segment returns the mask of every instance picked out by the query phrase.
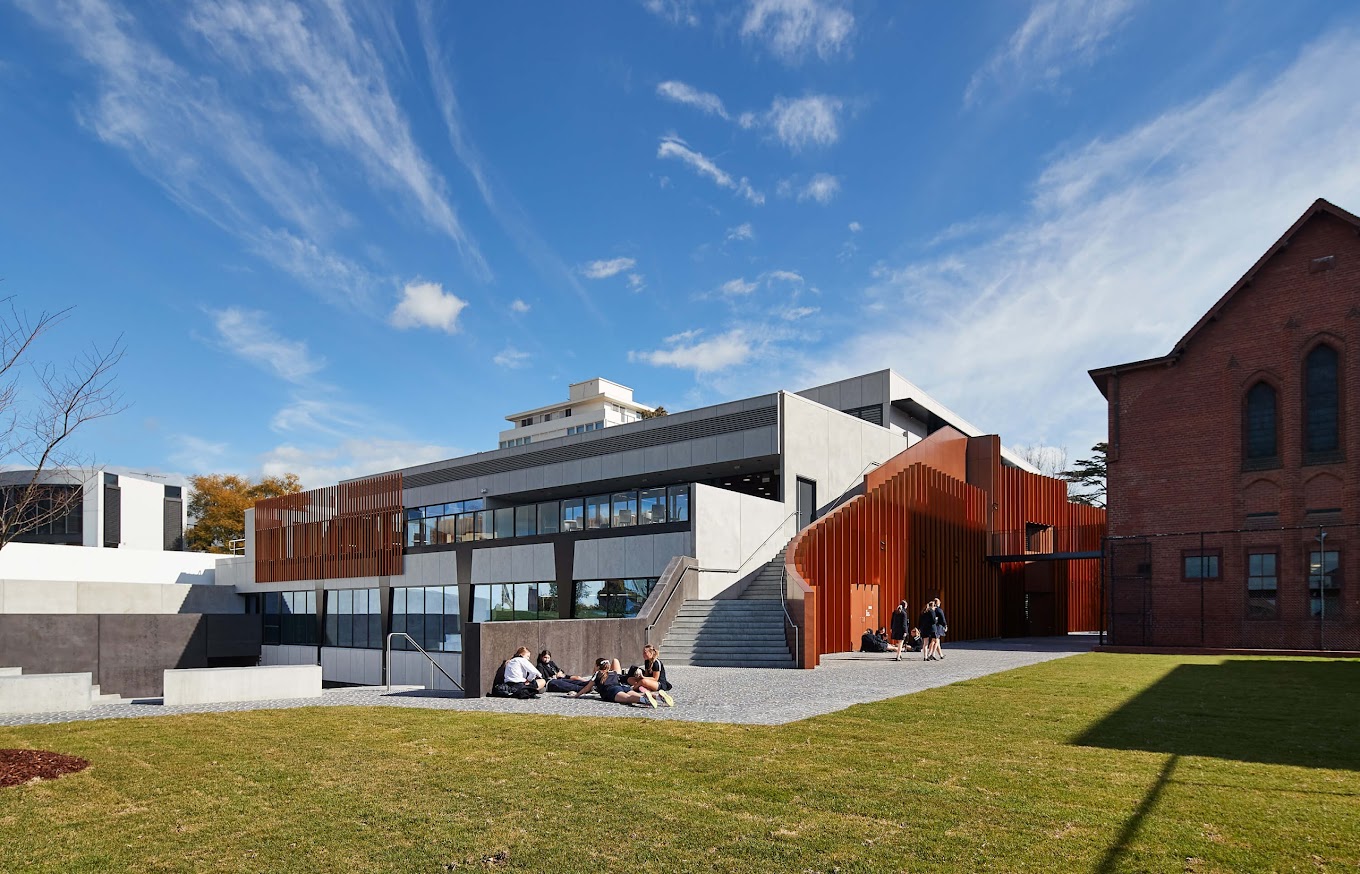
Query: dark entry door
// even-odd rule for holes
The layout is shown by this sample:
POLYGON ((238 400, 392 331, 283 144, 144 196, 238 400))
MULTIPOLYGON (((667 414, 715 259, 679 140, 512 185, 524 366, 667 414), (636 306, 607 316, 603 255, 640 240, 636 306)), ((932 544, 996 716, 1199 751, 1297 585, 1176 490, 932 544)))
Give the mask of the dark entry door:
POLYGON ((1030 636, 1049 636, 1055 634, 1056 624, 1056 612, 1054 566, 1051 562, 1036 561, 1028 563, 1025 568, 1025 611, 1027 628, 1026 633, 1030 636))
POLYGON ((814 519, 816 508, 816 482, 799 477, 797 481, 797 506, 798 526, 799 530, 808 526, 814 519))

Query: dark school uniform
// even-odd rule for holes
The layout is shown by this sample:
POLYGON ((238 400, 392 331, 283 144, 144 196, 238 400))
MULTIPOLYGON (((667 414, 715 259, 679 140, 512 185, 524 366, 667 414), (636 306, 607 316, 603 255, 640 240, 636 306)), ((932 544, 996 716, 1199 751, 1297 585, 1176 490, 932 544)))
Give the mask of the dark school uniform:
POLYGON ((935 624, 935 614, 933 609, 926 609, 918 618, 918 628, 923 638, 929 639, 936 637, 935 624))
POLYGON ((659 671, 658 681, 660 690, 669 691, 674 687, 668 681, 664 664, 659 658, 644 660, 643 671, 646 676, 651 677, 655 672, 659 671))
POLYGON ((909 628, 906 611, 901 609, 895 609, 891 618, 891 635, 894 640, 904 640, 908 635, 909 628))

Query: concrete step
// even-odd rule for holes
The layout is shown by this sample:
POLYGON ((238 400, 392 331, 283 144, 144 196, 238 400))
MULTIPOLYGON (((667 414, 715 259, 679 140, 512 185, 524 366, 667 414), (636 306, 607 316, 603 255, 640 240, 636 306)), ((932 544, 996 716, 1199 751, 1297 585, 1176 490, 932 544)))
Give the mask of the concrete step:
POLYGON ((696 658, 688 660, 672 658, 670 663, 683 666, 759 668, 791 669, 796 666, 791 658, 785 657, 781 659, 712 659, 696 658))
POLYGON ((22 667, 0 667, 0 677, 13 676, 18 676, 22 675, 22 667))

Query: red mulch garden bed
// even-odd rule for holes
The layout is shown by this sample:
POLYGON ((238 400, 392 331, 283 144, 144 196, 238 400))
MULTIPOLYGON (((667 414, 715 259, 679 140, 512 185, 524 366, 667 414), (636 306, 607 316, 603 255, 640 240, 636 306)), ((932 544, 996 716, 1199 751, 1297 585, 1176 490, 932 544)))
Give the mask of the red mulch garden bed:
POLYGON ((0 749, 0 787, 21 785, 37 780, 54 779, 63 775, 80 771, 88 767, 90 763, 85 759, 42 750, 20 749, 0 749))

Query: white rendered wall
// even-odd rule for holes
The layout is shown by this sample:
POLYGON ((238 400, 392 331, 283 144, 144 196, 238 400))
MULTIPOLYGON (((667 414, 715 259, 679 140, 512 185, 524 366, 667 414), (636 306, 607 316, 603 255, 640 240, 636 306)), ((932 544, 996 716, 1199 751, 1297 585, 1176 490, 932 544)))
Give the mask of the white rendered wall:
POLYGON ((0 580, 0 614, 238 614, 244 611, 244 601, 234 590, 215 586, 173 584, 40 580, 0 580))
POLYGON ((736 573, 699 572, 698 598, 711 599, 755 573, 785 545, 795 532, 795 522, 789 518, 792 510, 779 502, 694 483, 691 510, 695 555, 700 568, 735 569, 736 573))
POLYGON ((90 549, 64 545, 12 543, 0 550, 0 579, 87 581, 142 583, 213 584, 215 566, 220 556, 207 553, 169 552, 158 549, 90 549))
POLYGON ((815 480, 819 515, 847 491, 860 485, 868 472, 908 447, 908 438, 794 394, 783 393, 782 432, 784 450, 781 473, 786 508, 789 512, 796 510, 797 492, 796 477, 815 480))
POLYGON ((322 696, 322 672, 315 666, 294 666, 231 667, 165 670, 163 678, 164 689, 163 702, 166 706, 309 698, 322 696))
POLYGON ((121 493, 120 549, 128 549, 164 551, 164 521, 165 485, 158 481, 141 480, 125 475, 119 475, 119 486, 121 493))

